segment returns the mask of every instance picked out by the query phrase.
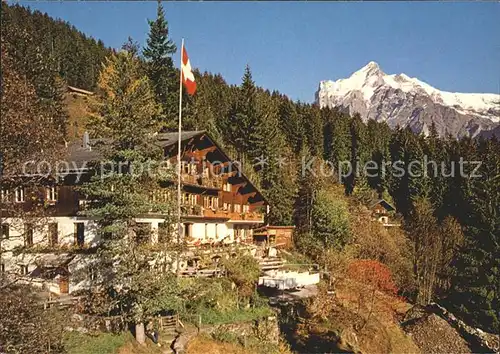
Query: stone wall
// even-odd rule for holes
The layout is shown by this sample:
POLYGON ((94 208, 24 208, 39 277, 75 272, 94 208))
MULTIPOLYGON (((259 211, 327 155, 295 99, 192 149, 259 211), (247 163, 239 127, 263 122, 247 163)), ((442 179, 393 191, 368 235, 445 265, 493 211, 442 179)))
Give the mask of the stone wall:
POLYGON ((265 318, 251 322, 247 322, 228 324, 218 325, 211 328, 211 333, 218 331, 232 333, 239 336, 254 336, 260 340, 276 344, 278 343, 280 334, 278 322, 276 316, 270 316, 265 318))

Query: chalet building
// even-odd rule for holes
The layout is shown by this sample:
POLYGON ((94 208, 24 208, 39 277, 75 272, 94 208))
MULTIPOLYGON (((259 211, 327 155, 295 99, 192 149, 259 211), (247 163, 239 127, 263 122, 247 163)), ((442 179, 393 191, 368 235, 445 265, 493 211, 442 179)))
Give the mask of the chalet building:
POLYGON ((295 229, 295 226, 275 226, 267 225, 253 230, 253 237, 252 241, 257 244, 261 244, 266 246, 270 246, 280 248, 290 248, 293 243, 293 233, 295 229))
MULTIPOLYGON (((17 273, 28 276, 40 273, 40 268, 50 269, 57 283, 48 285, 52 291, 61 293, 70 292, 82 287, 82 283, 76 283, 71 280, 72 274, 82 266, 82 256, 70 256, 70 250, 90 250, 99 245, 99 238, 94 221, 79 214, 85 207, 85 201, 75 187, 89 179, 91 162, 100 160, 100 153, 86 133, 83 140, 69 145, 65 173, 56 179, 43 179, 39 188, 29 189, 3 184, 1 194, 2 217, 1 222, 0 261, 2 272, 17 273), (7 205, 20 210, 32 210, 40 204, 49 215, 42 220, 32 216, 16 217, 9 215, 7 205), (15 249, 23 249, 19 254, 15 249)), ((245 242, 253 238, 253 230, 263 225, 265 214, 270 210, 267 201, 240 169, 212 139, 205 131, 191 131, 181 133, 182 237, 192 246, 214 243, 232 243, 245 242)), ((138 216, 136 220, 141 223, 151 243, 162 242, 166 232, 175 228, 166 224, 163 215, 148 214, 138 216)), ((157 135, 157 143, 163 150, 166 163, 175 167, 177 161, 178 133, 163 133, 157 135)), ((170 185, 175 185, 178 176, 174 176, 170 185)))
POLYGON ((394 223, 390 220, 393 217, 396 210, 392 205, 383 199, 380 199, 370 205, 369 209, 370 209, 373 219, 378 221, 386 227, 400 226, 398 224, 394 223))

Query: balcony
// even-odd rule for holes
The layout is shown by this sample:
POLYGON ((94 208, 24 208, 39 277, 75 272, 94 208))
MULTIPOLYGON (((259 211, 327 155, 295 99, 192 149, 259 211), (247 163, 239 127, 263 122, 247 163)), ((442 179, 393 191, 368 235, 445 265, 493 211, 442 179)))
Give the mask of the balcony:
POLYGON ((230 212, 226 210, 221 209, 217 209, 205 208, 198 206, 194 206, 186 205, 182 207, 184 216, 198 217, 218 219, 240 220, 260 222, 263 222, 264 218, 263 213, 253 212, 248 212, 242 213, 230 212))
POLYGON ((183 215, 186 216, 194 216, 201 217, 203 216, 203 212, 202 208, 198 205, 188 205, 186 204, 181 206, 183 215))
POLYGON ((195 174, 191 174, 183 173, 181 176, 181 180, 183 184, 189 184, 187 185, 197 186, 215 189, 222 189, 223 182, 221 177, 208 177, 195 174))
POLYGON ((262 213, 254 212, 245 212, 241 213, 230 213, 231 215, 230 219, 233 220, 241 220, 250 221, 263 222, 264 220, 264 216, 262 213))

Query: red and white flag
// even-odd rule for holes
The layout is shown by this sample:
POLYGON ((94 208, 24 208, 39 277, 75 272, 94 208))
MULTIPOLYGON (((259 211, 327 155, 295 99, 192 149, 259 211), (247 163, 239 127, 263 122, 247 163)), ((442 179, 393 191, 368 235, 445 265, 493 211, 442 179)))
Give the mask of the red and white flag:
POLYGON ((182 48, 183 52, 182 53, 182 59, 181 70, 182 80, 187 90, 188 94, 193 95, 196 91, 196 84, 194 74, 193 74, 188 55, 186 50, 184 46, 182 48))

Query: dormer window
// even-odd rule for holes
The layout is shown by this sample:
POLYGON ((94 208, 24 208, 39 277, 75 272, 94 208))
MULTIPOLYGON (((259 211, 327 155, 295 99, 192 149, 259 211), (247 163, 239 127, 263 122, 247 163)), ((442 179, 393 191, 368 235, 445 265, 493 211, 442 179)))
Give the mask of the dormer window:
POLYGON ((57 198, 57 188, 54 186, 50 186, 52 187, 48 187, 46 191, 46 200, 49 202, 56 202, 57 198))
POLYGON ((16 187, 14 194, 15 198, 15 202, 24 202, 25 200, 25 192, 23 187, 18 187, 17 189, 16 187))

